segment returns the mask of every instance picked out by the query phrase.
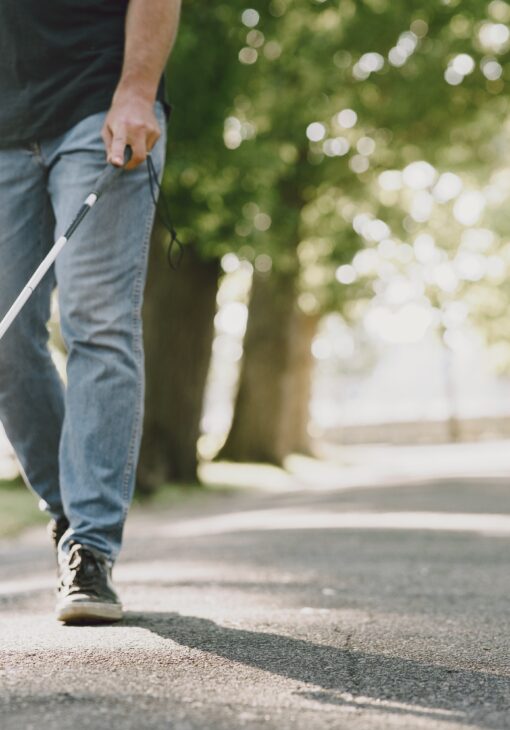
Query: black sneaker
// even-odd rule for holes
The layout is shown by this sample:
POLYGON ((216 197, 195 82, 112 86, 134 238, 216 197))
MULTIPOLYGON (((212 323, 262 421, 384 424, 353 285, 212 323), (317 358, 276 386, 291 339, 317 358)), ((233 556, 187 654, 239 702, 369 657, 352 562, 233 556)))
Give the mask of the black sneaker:
POLYGON ((117 621, 122 619, 123 614, 122 605, 114 589, 111 578, 111 567, 107 558, 100 552, 90 547, 75 543, 71 547, 69 553, 63 557, 60 569, 60 583, 56 611, 58 620, 68 623, 96 623, 117 621))
POLYGON ((63 516, 58 519, 52 519, 48 525, 48 532, 54 544, 56 552, 58 549, 58 545, 61 538, 66 531, 69 527, 69 522, 66 516, 63 516))

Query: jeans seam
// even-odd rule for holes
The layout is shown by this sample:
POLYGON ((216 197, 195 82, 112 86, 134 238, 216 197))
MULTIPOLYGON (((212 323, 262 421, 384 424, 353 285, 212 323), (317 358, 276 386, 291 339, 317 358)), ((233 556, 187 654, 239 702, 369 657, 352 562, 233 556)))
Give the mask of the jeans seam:
POLYGON ((132 313, 132 331, 133 351, 138 372, 136 402, 136 408, 134 414, 133 423, 122 487, 123 513, 124 520, 127 515, 130 503, 129 483, 134 467, 136 451, 136 445, 139 438, 141 427, 141 418, 143 410, 141 403, 143 392, 143 356, 142 333, 139 321, 141 317, 139 310, 141 303, 143 280, 143 275, 146 268, 146 259, 156 207, 152 205, 148 216, 141 249, 138 269, 133 286, 131 299, 132 313))
MULTIPOLYGON (((40 496, 29 478, 28 471, 23 464, 20 457, 16 454, 16 459, 22 479, 28 489, 38 500, 39 508, 43 511, 49 512, 53 516, 57 515, 57 511, 53 512, 55 505, 50 505, 45 499, 40 496)), ((45 252, 44 227, 50 204, 46 191, 42 193, 42 202, 39 221, 37 228, 38 247, 40 250, 41 258, 43 258, 45 252)), ((43 166, 43 162, 40 152, 40 147, 38 151, 33 153, 36 164, 43 166)), ((24 337, 19 337, 22 350, 25 351, 24 341, 24 337)), ((35 306, 40 290, 36 294, 31 306, 35 306)), ((30 358, 30 353, 23 352, 24 357, 28 355, 30 358)), ((62 509, 62 502, 60 506, 62 509)))

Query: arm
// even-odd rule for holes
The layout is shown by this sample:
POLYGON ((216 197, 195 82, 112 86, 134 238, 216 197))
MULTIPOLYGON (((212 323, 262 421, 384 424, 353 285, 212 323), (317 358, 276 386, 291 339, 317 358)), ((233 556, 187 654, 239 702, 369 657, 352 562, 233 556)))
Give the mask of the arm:
POLYGON ((121 76, 102 130, 108 161, 116 165, 123 165, 125 146, 129 144, 134 154, 126 169, 132 169, 145 160, 161 133, 154 112, 154 106, 158 85, 168 57, 175 41, 179 20, 181 0, 130 0, 126 20, 124 61, 121 76))

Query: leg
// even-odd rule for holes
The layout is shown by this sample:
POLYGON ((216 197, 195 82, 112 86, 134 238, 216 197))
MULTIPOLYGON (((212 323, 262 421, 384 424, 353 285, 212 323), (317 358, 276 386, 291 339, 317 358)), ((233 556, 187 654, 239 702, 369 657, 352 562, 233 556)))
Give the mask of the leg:
MULTIPOLYGON (((0 343, 0 417, 21 465, 25 480, 41 499, 41 505, 57 519, 63 515, 59 486, 58 452, 64 409, 63 388, 48 350, 48 333, 46 325, 50 314, 50 298, 55 279, 51 271, 41 284, 0 343)), ((4 315, 46 253, 52 241, 53 216, 46 190, 46 174, 40 160, 33 152, 23 149, 0 150, 0 316, 4 315)))
MULTIPOLYGON (((133 171, 123 173, 92 209, 58 259, 56 265, 62 331, 68 350, 66 409, 60 449, 61 492, 66 514, 71 524, 61 546, 66 553, 72 540, 99 550, 114 561, 119 551, 124 521, 132 498, 141 433, 144 391, 141 310, 148 246, 154 213, 146 164, 133 171)), ((46 149, 46 158, 55 160, 51 168, 49 186, 59 233, 65 228, 105 166, 105 153, 100 131, 105 115, 99 113, 84 120, 46 149)), ((162 170, 165 142, 161 139, 152 153, 157 169, 162 170)), ((161 113, 160 122, 164 130, 164 118, 161 113)))

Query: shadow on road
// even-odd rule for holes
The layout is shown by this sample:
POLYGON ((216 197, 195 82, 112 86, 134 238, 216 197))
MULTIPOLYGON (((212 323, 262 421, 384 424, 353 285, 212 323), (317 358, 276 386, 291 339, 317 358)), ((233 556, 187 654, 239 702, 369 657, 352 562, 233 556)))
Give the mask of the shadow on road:
POLYGON ((336 648, 272 633, 250 631, 222 626, 210 620, 176 613, 128 612, 120 626, 134 626, 146 629, 167 640, 238 663, 310 685, 309 689, 301 688, 294 693, 300 697, 334 705, 349 705, 361 709, 447 721, 479 723, 482 718, 477 712, 475 717, 471 714, 474 708, 483 708, 485 728, 500 728, 501 717, 492 724, 488 713, 510 707, 510 681, 504 677, 480 671, 448 668, 414 660, 368 653, 350 648, 350 635, 344 637, 344 648, 336 648))
MULTIPOLYGON (((67 708, 61 700, 70 675, 77 683, 72 700, 88 717, 90 701, 82 692, 82 673, 94 702, 102 703, 108 685, 116 697, 118 678, 136 674, 137 706, 151 671, 162 715, 150 727, 168 727, 165 712, 178 706, 184 687, 194 684, 198 698, 211 697, 201 710, 187 702, 182 703, 182 728, 225 727, 236 698, 263 713, 270 707, 284 708, 301 727, 308 727, 306 713, 324 709, 322 727, 336 727, 337 715, 357 718, 356 727, 442 728, 446 725, 492 730, 510 727, 509 612, 510 492, 508 479, 443 479, 391 486, 311 491, 239 499, 210 511, 209 506, 176 515, 169 510, 150 514, 134 525, 118 572, 127 605, 180 610, 128 612, 120 625, 90 631, 83 640, 76 629, 55 630, 56 646, 46 650, 60 671, 65 663, 71 674, 56 678, 47 708, 67 708), (330 528, 308 524, 315 514, 329 519, 330 528), (218 623, 195 615, 211 608, 218 623), (249 630, 240 628, 237 619, 256 621, 249 630), (154 645, 149 633, 164 640, 154 645), (189 529, 178 536, 184 522, 189 529), (215 711, 218 724, 209 721, 215 711)), ((53 611, 54 557, 38 543, 19 540, 0 544, 0 610, 17 672, 10 675, 23 702, 29 690, 35 698, 27 713, 31 724, 41 702, 39 679, 47 664, 47 654, 34 652, 34 644, 49 647, 47 614, 53 611)), ((133 723, 122 727, 146 727, 146 713, 123 699, 119 705, 133 723)), ((11 728, 23 727, 13 713, 11 728)))

